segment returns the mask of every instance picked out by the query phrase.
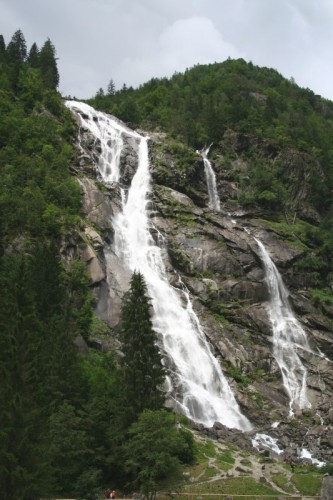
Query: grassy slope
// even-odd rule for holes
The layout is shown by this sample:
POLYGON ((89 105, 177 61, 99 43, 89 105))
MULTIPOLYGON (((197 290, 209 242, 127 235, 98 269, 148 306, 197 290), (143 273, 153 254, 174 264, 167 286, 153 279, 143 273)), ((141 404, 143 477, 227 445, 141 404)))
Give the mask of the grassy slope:
POLYGON ((221 441, 214 441, 195 432, 197 451, 197 462, 192 466, 183 469, 184 480, 181 491, 187 494, 193 493, 196 497, 201 494, 208 494, 253 495, 253 500, 259 495, 279 495, 283 494, 296 495, 319 495, 323 475, 320 470, 310 465, 297 465, 293 474, 288 466, 283 461, 267 457, 265 453, 252 453, 241 450, 228 443, 221 441))

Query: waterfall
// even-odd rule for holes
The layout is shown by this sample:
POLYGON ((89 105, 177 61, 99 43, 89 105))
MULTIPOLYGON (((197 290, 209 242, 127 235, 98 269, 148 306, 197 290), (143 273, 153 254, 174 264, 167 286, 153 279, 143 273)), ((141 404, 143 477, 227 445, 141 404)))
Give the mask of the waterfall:
POLYGON ((130 271, 140 271, 145 279, 153 308, 153 326, 159 337, 161 349, 165 357, 169 372, 167 381, 171 397, 174 401, 176 408, 193 420, 209 427, 217 420, 230 428, 235 428, 246 431, 251 429, 251 424, 241 412, 230 387, 217 360, 213 355, 206 339, 198 318, 193 309, 188 291, 184 286, 180 289, 171 286, 168 281, 160 247, 154 241, 149 230, 149 221, 146 209, 150 192, 150 177, 148 151, 148 138, 130 130, 110 116, 96 111, 84 103, 68 101, 66 105, 74 111, 78 112, 82 125, 101 141, 102 154, 97 166, 105 182, 119 182, 119 162, 124 136, 130 136, 138 141, 138 167, 126 196, 122 196, 123 202, 122 212, 113 218, 114 236, 114 251, 130 271))
POLYGON ((216 177, 210 162, 208 159, 208 155, 211 145, 200 153, 203 159, 205 172, 208 191, 209 198, 209 202, 208 204, 209 208, 216 211, 220 211, 220 201, 217 190, 216 183, 216 177))
POLYGON ((268 313, 272 325, 273 335, 273 354, 277 362, 282 374, 283 384, 290 400, 290 413, 292 416, 294 408, 309 408, 311 405, 307 397, 307 388, 306 384, 307 372, 297 353, 298 349, 310 350, 306 334, 300 324, 295 317, 289 303, 287 290, 277 269, 262 242, 255 238, 260 250, 260 254, 263 262, 270 299, 268 309, 268 313))

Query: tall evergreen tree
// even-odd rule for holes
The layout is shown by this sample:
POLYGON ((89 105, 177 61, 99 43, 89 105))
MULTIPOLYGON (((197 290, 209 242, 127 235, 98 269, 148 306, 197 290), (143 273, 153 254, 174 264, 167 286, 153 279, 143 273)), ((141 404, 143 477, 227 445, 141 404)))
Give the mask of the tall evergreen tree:
POLYGON ((111 96, 115 95, 116 90, 114 81, 112 80, 114 79, 111 79, 108 85, 107 90, 107 95, 111 96))
POLYGON ((17 30, 14 34, 12 38, 7 47, 7 58, 8 62, 13 63, 22 63, 26 60, 27 54, 27 47, 26 43, 25 38, 21 30, 17 30))
POLYGON ((124 297, 121 316, 122 328, 121 332, 123 356, 122 361, 123 392, 125 396, 128 417, 134 419, 145 409, 157 410, 163 405, 165 399, 161 386, 165 377, 165 370, 162 363, 162 358, 156 343, 156 334, 153 328, 151 317, 150 301, 143 276, 138 272, 134 272, 131 279, 129 293, 124 297))
POLYGON ((40 406, 39 397, 40 389, 43 384, 40 371, 42 361, 41 336, 41 326, 36 309, 33 288, 33 279, 29 258, 24 255, 13 254, 2 258, 0 269, 0 287, 2 291, 0 295, 0 358, 1 374, 0 397, 0 483, 1 499, 8 500, 19 498, 26 500, 33 500, 47 491, 50 479, 50 470, 47 463, 43 458, 46 450, 46 444, 43 438, 43 431, 46 422, 44 409, 40 406))
POLYGON ((36 43, 33 43, 30 49, 27 59, 27 61, 31 67, 38 68, 39 66, 39 51, 38 47, 36 43))
POLYGON ((3 35, 0 35, 0 63, 4 61, 5 60, 6 52, 6 46, 5 41, 3 35))
POLYGON ((48 38, 41 49, 39 55, 39 66, 41 71, 43 82, 46 88, 56 90, 59 84, 59 75, 57 65, 57 61, 55 48, 50 39, 48 38))
POLYGON ((23 34, 21 30, 17 30, 14 34, 6 49, 6 59, 9 65, 8 75, 11 89, 17 94, 19 87, 19 80, 20 72, 26 59, 27 55, 27 48, 25 39, 23 34))

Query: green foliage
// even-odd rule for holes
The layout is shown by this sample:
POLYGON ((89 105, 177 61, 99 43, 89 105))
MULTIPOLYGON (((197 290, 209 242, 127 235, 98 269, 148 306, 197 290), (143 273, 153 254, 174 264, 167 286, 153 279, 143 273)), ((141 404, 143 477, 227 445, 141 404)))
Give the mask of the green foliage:
POLYGON ((311 298, 315 306, 318 306, 323 304, 332 305, 333 305, 333 294, 331 290, 329 289, 313 289, 311 292, 311 298))
POLYGON ((314 473, 303 474, 301 473, 297 473, 293 475, 291 479, 301 494, 310 496, 313 495, 318 495, 320 491, 322 480, 322 476, 318 474, 314 473))
POLYGON ((22 63, 26 60, 27 54, 27 48, 25 38, 21 30, 17 30, 14 34, 12 38, 7 47, 6 55, 7 53, 7 59, 9 63, 22 63))
POLYGON ((205 460, 203 461, 208 461, 208 457, 215 457, 216 455, 216 450, 214 445, 212 441, 208 440, 204 441, 206 442, 196 444, 196 458, 200 461, 205 460))
POLYGON ((55 48, 50 39, 48 38, 42 47, 38 55, 38 67, 40 68, 42 80, 45 88, 54 89, 54 90, 58 87, 59 81, 59 75, 57 67, 56 58, 56 53, 55 48))
POLYGON ((326 473, 332 476, 333 476, 333 464, 327 464, 322 467, 321 466, 320 472, 324 474, 326 474, 326 473))
POLYGON ((134 272, 131 279, 129 293, 124 296, 121 317, 121 333, 123 357, 122 362, 122 371, 123 387, 127 414, 129 419, 134 418, 145 409, 155 410, 160 408, 164 401, 164 395, 161 389, 165 375, 160 352, 156 344, 156 334, 153 329, 151 317, 150 302, 143 276, 138 272, 134 272))
POLYGON ((188 146, 178 141, 166 138, 162 143, 152 143, 151 149, 156 159, 154 159, 154 169, 152 173, 155 184, 163 185, 184 193, 190 196, 193 194, 196 181, 202 170, 202 165, 197 161, 198 155, 188 146))
MULTIPOLYGON (((208 482, 205 483, 205 494, 236 495, 247 495, 247 500, 255 500, 262 495, 271 495, 273 496, 277 494, 276 490, 269 486, 258 482, 252 477, 228 477, 220 480, 208 482)), ((198 495, 202 492, 202 485, 195 485, 191 487, 191 492, 198 495)))
POLYGON ((73 150, 68 142, 73 126, 70 114, 62 105, 60 95, 43 79, 37 45, 32 46, 28 58, 24 37, 19 29, 6 49, 2 36, 0 42, 0 167, 2 180, 0 187, 0 310, 1 345, 0 362, 3 383, 0 388, 0 469, 1 497, 5 500, 20 498, 24 500, 53 496, 56 492, 66 491, 70 495, 79 494, 80 484, 100 478, 100 472, 90 465, 90 423, 88 415, 83 411, 87 385, 79 356, 73 342, 78 335, 88 336, 91 319, 91 299, 84 265, 74 262, 66 272, 60 257, 61 236, 77 223, 80 211, 80 191, 68 168, 73 150), (79 448, 75 452, 65 443, 75 443, 79 448), (81 475, 86 467, 90 468, 89 477, 81 475))
POLYGON ((151 499, 155 497, 157 489, 163 484, 167 488, 168 480, 172 479, 172 486, 176 477, 178 477, 180 462, 182 460, 190 463, 193 459, 193 440, 188 433, 178 431, 175 424, 175 416, 167 411, 163 409, 161 410, 144 410, 137 422, 133 423, 129 430, 129 439, 125 447, 125 465, 132 478, 130 484, 131 489, 139 488, 147 499, 151 499))
POLYGON ((247 374, 243 373, 241 369, 237 367, 231 366, 230 366, 228 370, 228 372, 235 380, 239 385, 241 387, 246 387, 251 383, 251 379, 247 374))
POLYGON ((65 402, 50 416, 49 431, 49 446, 48 453, 53 467, 54 481, 53 491, 58 495, 64 495, 75 494, 81 497, 85 495, 87 486, 97 488, 102 475, 99 471, 89 468, 89 479, 87 476, 87 469, 92 457, 94 453, 92 438, 88 432, 86 416, 79 411, 71 404, 65 402))
MULTIPOLYGON (((178 144, 182 142, 196 149, 200 149, 211 141, 229 155, 239 158, 245 155, 250 167, 248 174, 237 174, 234 179, 242 191, 239 198, 241 203, 259 206, 275 215, 290 208, 295 202, 295 186, 308 189, 307 200, 323 216, 323 225, 333 219, 331 211, 333 204, 332 196, 333 182, 333 151, 331 141, 333 134, 333 103, 314 94, 311 90, 298 87, 294 82, 284 78, 274 69, 258 67, 241 59, 235 60, 228 59, 222 63, 196 66, 170 78, 154 78, 136 89, 125 88, 108 95, 100 93, 88 102, 102 110, 112 113, 135 126, 165 132, 178 144), (282 150, 290 151, 290 158, 281 163, 276 158, 282 150), (239 139, 237 143, 228 142, 228 135, 232 130, 239 139), (291 172, 289 167, 296 150, 298 159, 291 172), (307 170, 303 169, 306 162, 307 170)), ((175 169, 158 157, 154 171, 154 181, 179 190, 194 198, 196 185, 200 177, 196 162, 177 147, 170 150, 176 161, 175 169), (187 167, 183 168, 182 156, 187 167)), ((333 255, 332 230, 325 234, 325 242, 321 251, 325 256, 325 261, 332 263, 329 255, 333 255)), ((325 232, 322 226, 319 232, 325 232)))
POLYGON ((235 463, 235 459, 234 458, 231 454, 231 453, 227 451, 223 453, 218 455, 218 461, 220 462, 224 462, 232 465, 235 463))
POLYGON ((68 271, 65 276, 65 283, 70 299, 69 307, 70 323, 73 324, 73 330, 77 328, 77 334, 82 335, 84 339, 88 340, 91 329, 92 319, 92 308, 93 296, 88 287, 89 283, 88 274, 84 263, 80 260, 73 260, 68 271))
MULTIPOLYGON (((137 89, 123 89, 101 99, 98 103, 103 110, 116 114, 123 119, 127 118, 121 114, 122 106, 130 102, 136 105, 140 112, 138 126, 158 127, 180 137, 193 146, 201 147, 208 141, 219 141, 224 131, 228 128, 254 133, 260 136, 276 140, 282 144, 296 144, 300 147, 310 150, 316 147, 316 152, 320 154, 323 147, 329 146, 332 133, 332 120, 333 108, 331 103, 315 95, 308 89, 302 89, 283 77, 275 70, 256 66, 241 59, 206 65, 198 65, 181 73, 177 73, 171 78, 154 78, 137 89)), ((96 104, 96 99, 91 99, 92 104, 96 104)))

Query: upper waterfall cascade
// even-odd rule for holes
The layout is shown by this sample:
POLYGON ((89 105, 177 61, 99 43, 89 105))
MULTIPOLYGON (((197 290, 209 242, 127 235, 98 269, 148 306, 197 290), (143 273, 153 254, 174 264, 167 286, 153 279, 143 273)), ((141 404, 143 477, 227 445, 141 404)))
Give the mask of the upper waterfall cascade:
POLYGON ((273 354, 280 368, 282 375, 283 383, 290 400, 290 413, 293 414, 293 410, 297 408, 302 409, 312 407, 307 397, 307 371, 300 358, 297 352, 299 350, 310 350, 306 334, 300 324, 295 317, 290 306, 288 298, 288 293, 280 275, 276 267, 262 242, 255 238, 260 250, 260 254, 263 262, 270 299, 268 310, 269 317, 272 325, 273 335, 273 354))
POLYGON ((193 420, 210 427, 217 420, 228 427, 248 431, 253 427, 241 412, 217 359, 213 356, 197 316, 192 306, 189 293, 185 287, 175 288, 168 281, 161 249, 154 241, 149 231, 150 225, 147 212, 147 205, 150 192, 150 168, 148 154, 148 139, 127 128, 113 117, 97 111, 82 102, 67 101, 66 105, 78 115, 82 126, 100 140, 101 153, 97 165, 101 176, 106 183, 119 181, 119 163, 124 138, 129 136, 138 142, 138 166, 126 196, 122 196, 123 203, 122 211, 113 218, 114 236, 114 245, 113 250, 131 272, 140 271, 144 276, 153 307, 153 324, 161 343, 161 350, 165 356, 170 375, 168 379, 170 396, 174 399, 176 407, 193 420))
POLYGON ((208 191, 209 198, 208 207, 213 210, 220 211, 220 201, 219 196, 217 190, 215 173, 208 158, 208 154, 211 146, 205 149, 200 153, 203 159, 205 172, 208 191))

